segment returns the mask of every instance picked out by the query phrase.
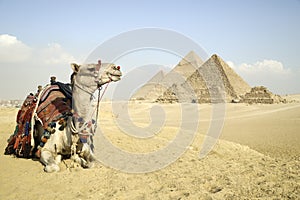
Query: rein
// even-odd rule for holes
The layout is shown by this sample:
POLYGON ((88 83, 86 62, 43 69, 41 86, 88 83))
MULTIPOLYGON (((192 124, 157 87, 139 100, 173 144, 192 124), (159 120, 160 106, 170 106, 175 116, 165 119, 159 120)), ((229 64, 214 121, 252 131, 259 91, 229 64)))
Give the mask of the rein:
POLYGON ((91 95, 92 97, 93 95, 93 93, 85 89, 81 86, 76 83, 74 83, 74 87, 75 86, 85 92, 91 95))
MULTIPOLYGON (((111 81, 109 81, 106 85, 102 94, 101 96, 101 93, 100 93, 102 89, 102 87, 101 85, 98 89, 98 97, 96 109, 96 117, 95 121, 96 119, 95 127, 95 131, 96 133, 98 118, 99 109, 100 105, 100 102, 102 99, 107 89, 109 84, 111 81)), ((94 114, 95 110, 94 111, 92 115, 94 114)))
MULTIPOLYGON (((76 116, 75 118, 83 123, 82 126, 77 129, 74 124, 74 122, 72 119, 71 122, 71 127, 70 127, 72 132, 81 135, 80 139, 81 138, 82 139, 88 136, 94 136, 92 135, 96 132, 98 119, 98 115, 100 106, 100 102, 102 99, 107 89, 109 84, 112 81, 109 81, 106 85, 102 94, 101 93, 102 88, 101 85, 98 89, 98 94, 97 105, 96 107, 92 113, 90 119, 92 120, 83 122, 81 117, 75 114, 76 116), (82 133, 82 130, 84 133, 85 128, 90 128, 92 124, 95 124, 92 133, 86 133, 88 134, 82 133), (96 119, 94 120, 93 121, 92 117, 94 114, 96 110, 96 119)), ((73 146, 76 146, 76 144, 73 144, 73 146)), ((74 119, 74 115, 72 118, 74 119)), ((75 149, 75 147, 72 148, 75 149)), ((86 141, 85 138, 84 140, 86 141)))

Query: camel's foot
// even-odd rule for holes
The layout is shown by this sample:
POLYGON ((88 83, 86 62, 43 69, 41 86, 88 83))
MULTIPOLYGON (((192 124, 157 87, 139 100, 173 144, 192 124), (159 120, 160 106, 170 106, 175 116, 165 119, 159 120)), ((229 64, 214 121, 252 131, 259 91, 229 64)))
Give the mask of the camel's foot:
POLYGON ((60 167, 56 164, 50 164, 52 165, 47 165, 44 167, 44 171, 48 173, 56 172, 60 171, 60 167))
POLYGON ((44 152, 42 149, 41 154, 40 161, 45 165, 44 170, 44 171, 49 173, 53 172, 57 172, 61 170, 60 169, 59 165, 61 161, 61 155, 56 155, 55 158, 51 152, 46 150, 44 152))

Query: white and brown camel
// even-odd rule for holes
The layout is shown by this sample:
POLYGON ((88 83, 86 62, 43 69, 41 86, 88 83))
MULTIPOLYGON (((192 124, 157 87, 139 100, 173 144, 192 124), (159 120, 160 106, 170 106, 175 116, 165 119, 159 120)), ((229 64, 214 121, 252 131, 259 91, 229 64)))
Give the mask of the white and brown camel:
MULTIPOLYGON (((73 160, 79 163, 82 167, 87 168, 92 167, 95 160, 92 151, 92 143, 90 137, 93 133, 93 126, 91 126, 91 115, 90 117, 91 102, 93 98, 93 94, 99 87, 112 81, 119 81, 122 75, 120 68, 113 64, 103 63, 99 61, 98 64, 86 64, 78 65, 73 63, 71 66, 74 72, 72 78, 72 103, 73 115, 68 117, 66 121, 67 122, 66 126, 63 130, 59 130, 59 125, 55 126, 55 131, 40 150, 40 160, 45 166, 44 170, 47 172, 55 172, 60 170, 59 164, 63 155, 70 155, 73 160)), ((44 135, 44 129, 39 121, 35 119, 34 137, 39 139, 44 135)))

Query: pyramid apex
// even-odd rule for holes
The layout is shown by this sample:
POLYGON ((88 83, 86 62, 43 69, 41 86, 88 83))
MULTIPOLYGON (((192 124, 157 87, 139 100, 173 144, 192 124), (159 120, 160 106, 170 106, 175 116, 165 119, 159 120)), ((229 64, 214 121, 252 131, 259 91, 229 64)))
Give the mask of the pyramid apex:
POLYGON ((213 54, 210 58, 210 60, 209 58, 210 62, 214 62, 223 67, 228 65, 219 55, 215 54, 213 54))
POLYGON ((216 54, 213 54, 211 57, 212 59, 217 60, 222 60, 222 58, 216 54))
POLYGON ((192 50, 187 54, 186 54, 184 58, 182 59, 191 58, 200 57, 192 50))
POLYGON ((191 50, 187 55, 192 55, 193 54, 198 55, 194 52, 196 51, 191 50))
POLYGON ((184 57, 179 63, 179 65, 184 65, 190 63, 194 63, 199 64, 199 67, 202 63, 203 65, 203 62, 201 58, 192 50, 188 53, 188 54, 184 56, 184 57))
POLYGON ((161 70, 153 76, 148 82, 149 83, 154 83, 159 82, 164 78, 165 74, 166 73, 162 70, 161 70))

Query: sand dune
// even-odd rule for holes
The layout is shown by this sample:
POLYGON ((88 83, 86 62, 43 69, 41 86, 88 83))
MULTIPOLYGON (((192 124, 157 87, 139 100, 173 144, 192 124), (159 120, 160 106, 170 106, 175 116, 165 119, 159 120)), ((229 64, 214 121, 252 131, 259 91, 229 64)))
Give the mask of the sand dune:
MULTIPOLYGON (((210 119, 212 115, 212 106, 208 104, 197 105, 199 116, 195 120, 192 110, 195 105, 187 106, 188 111, 185 115, 180 104, 166 105, 157 105, 156 109, 152 110, 152 119, 149 113, 154 104, 136 103, 129 105, 129 114, 131 120, 126 119, 124 112, 127 112, 126 106, 121 104, 116 113, 112 113, 110 102, 103 102, 101 106, 99 124, 99 128, 104 137, 112 144, 125 152, 150 154, 148 152, 159 152, 176 139, 179 130, 183 128, 181 140, 193 138, 190 142, 177 144, 179 149, 181 144, 190 144, 185 146, 183 154, 171 164, 159 170, 152 172, 134 174, 115 169, 100 161, 94 169, 71 168, 71 160, 65 160, 61 164, 61 172, 50 174, 43 173, 43 167, 38 161, 14 158, 10 156, 0 155, 0 199, 298 199, 300 195, 300 145, 300 103, 263 105, 226 104, 225 121, 220 139, 209 154, 201 160, 199 155, 205 136, 210 125, 210 119), (180 126, 184 115, 187 124, 199 123, 195 135, 191 137, 189 128, 180 126), (146 130, 147 134, 136 132, 133 128, 136 124, 138 130, 146 130), (161 118, 164 118, 163 126, 159 127, 161 118), (129 125, 126 127, 119 127, 125 124, 129 125), (147 127, 152 122, 153 127, 147 127), (154 135, 152 131, 157 131, 154 135)), ((11 108, 0 108, 0 149, 3 153, 6 145, 6 140, 14 129, 17 109, 11 108)), ((159 161, 161 165, 167 158, 162 157, 159 161)), ((95 145, 99 152, 103 147, 95 145)))

